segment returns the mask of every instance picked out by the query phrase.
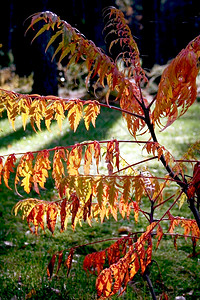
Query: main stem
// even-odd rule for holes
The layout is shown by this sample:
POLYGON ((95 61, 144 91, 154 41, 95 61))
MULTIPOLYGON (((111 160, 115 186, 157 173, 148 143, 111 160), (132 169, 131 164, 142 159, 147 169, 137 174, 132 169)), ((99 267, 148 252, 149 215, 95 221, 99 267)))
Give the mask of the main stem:
POLYGON ((157 300, 155 292, 150 278, 148 272, 145 271, 145 274, 143 276, 146 280, 149 287, 150 292, 153 300, 157 300))
MULTIPOLYGON (((200 230, 200 217, 199 212, 196 207, 194 203, 194 198, 190 198, 187 191, 188 189, 188 182, 187 184, 186 180, 182 180, 179 176, 175 174, 171 168, 167 163, 165 159, 164 155, 161 155, 160 159, 163 165, 167 171, 170 177, 173 178, 182 189, 183 191, 186 195, 188 199, 189 205, 189 207, 193 214, 199 228, 200 230)), ((144 112, 145 119, 146 125, 147 125, 153 140, 153 141, 157 143, 158 141, 155 132, 154 127, 151 121, 150 116, 150 107, 146 107, 143 105, 142 104, 142 108, 144 112)))

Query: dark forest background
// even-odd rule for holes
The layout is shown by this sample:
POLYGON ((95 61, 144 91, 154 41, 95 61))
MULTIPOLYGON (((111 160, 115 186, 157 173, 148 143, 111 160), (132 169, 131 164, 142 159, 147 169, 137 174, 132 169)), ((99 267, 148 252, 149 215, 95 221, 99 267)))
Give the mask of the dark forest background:
POLYGON ((106 7, 112 5, 122 9, 126 16, 133 35, 138 44, 140 51, 144 69, 149 69, 155 64, 164 64, 177 55, 180 50, 186 46, 188 42, 196 36, 200 34, 200 0, 112 0, 67 0, 63 1, 43 0, 26 1, 22 0, 6 0, 1 8, 0 29, 0 44, 2 44, 0 56, 0 67, 5 67, 10 64, 9 53, 11 53, 16 67, 16 73, 22 76, 27 76, 33 72, 34 78, 33 92, 41 94, 57 94, 57 69, 56 60, 51 64, 51 57, 54 50, 51 46, 46 55, 44 52, 50 32, 45 33, 34 41, 32 45, 30 43, 35 33, 29 32, 24 38, 24 33, 31 20, 24 22, 29 16, 39 11, 48 10, 52 11, 81 31, 87 38, 92 40, 100 47, 107 49, 102 33, 103 27, 102 10, 106 7))

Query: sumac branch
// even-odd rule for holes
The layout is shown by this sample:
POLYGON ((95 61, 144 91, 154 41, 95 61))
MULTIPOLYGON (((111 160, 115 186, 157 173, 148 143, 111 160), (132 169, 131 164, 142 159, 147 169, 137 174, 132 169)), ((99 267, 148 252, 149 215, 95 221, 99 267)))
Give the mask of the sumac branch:
MULTIPOLYGON (((46 201, 35 198, 26 198, 18 202, 14 208, 15 215, 21 209, 23 219, 26 219, 31 230, 37 235, 40 226, 43 231, 47 228, 54 234, 56 224, 60 222, 60 231, 66 230, 69 219, 73 229, 86 220, 91 227, 93 219, 103 221, 111 215, 117 220, 119 213, 124 219, 133 215, 136 223, 140 217, 149 223, 144 232, 130 234, 103 250, 86 256, 82 267, 88 272, 97 275, 96 286, 98 296, 103 299, 118 293, 122 294, 126 288, 129 281, 140 271, 144 279, 146 279, 154 300, 155 295, 149 275, 152 261, 153 242, 155 238, 157 248, 164 235, 175 235, 174 242, 175 248, 178 236, 191 237, 193 245, 193 255, 196 241, 200 236, 200 217, 199 213, 200 195, 200 162, 193 154, 192 149, 200 149, 198 141, 182 158, 176 159, 157 139, 155 128, 159 126, 163 130, 183 115, 194 102, 197 94, 196 81, 200 51, 200 35, 187 45, 167 67, 162 74, 156 97, 150 103, 144 96, 143 87, 148 81, 145 73, 140 64, 139 50, 122 12, 111 6, 104 11, 104 17, 107 21, 105 27, 107 34, 114 33, 116 38, 110 43, 110 51, 115 43, 122 48, 115 62, 91 41, 87 40, 79 31, 50 11, 42 12, 34 14, 27 30, 31 30, 39 21, 42 25, 33 40, 47 30, 51 31, 52 35, 46 49, 53 43, 56 49, 52 59, 59 55, 59 64, 66 58, 69 65, 81 63, 87 68, 88 75, 86 81, 86 87, 91 78, 97 78, 97 83, 107 88, 105 104, 93 99, 89 100, 60 98, 53 96, 25 95, 0 89, 0 115, 5 110, 14 130, 16 117, 20 115, 24 130, 28 121, 34 131, 41 130, 42 121, 48 130, 51 130, 51 124, 54 119, 61 129, 63 120, 67 118, 71 128, 75 133, 82 119, 88 131, 92 123, 94 128, 103 107, 116 110, 121 113, 126 122, 130 135, 131 141, 120 141, 116 139, 104 141, 91 141, 25 153, 16 153, 0 156, 0 183, 4 182, 8 190, 14 187, 19 197, 22 190, 28 194, 33 190, 39 195, 44 188, 50 176, 58 193, 58 199, 54 201, 46 201), (131 147, 133 143, 140 147, 150 156, 142 161, 127 163, 120 153, 120 142, 126 142, 131 147), (171 215, 171 209, 178 201, 181 203, 186 201, 194 216, 194 220, 171 215), (146 164, 154 159, 158 160, 165 175, 158 177, 146 164), (109 95, 115 90, 119 105, 109 105, 109 95), (155 213, 161 206, 165 208, 165 212, 159 219, 155 219, 155 213), (144 141, 137 141, 137 135, 148 131, 148 138, 144 141), (150 202, 148 211, 143 210, 141 201, 145 198, 150 202), (188 164, 192 164, 193 170, 190 180, 185 172, 188 164), (164 193, 172 183, 176 186, 176 191, 164 193), (174 233, 177 226, 183 227, 183 233, 174 233), (11 172, 15 175, 14 184, 10 183, 11 172), (162 226, 163 221, 168 224, 168 230, 162 226), (118 63, 119 59, 124 64, 122 69, 118 63), (29 224, 34 224, 34 231, 29 224)), ((47 275, 51 277, 58 259, 56 275, 63 263, 66 267, 69 276, 73 256, 77 246, 54 254, 47 268, 47 275), (69 255, 65 258, 65 251, 69 255)))

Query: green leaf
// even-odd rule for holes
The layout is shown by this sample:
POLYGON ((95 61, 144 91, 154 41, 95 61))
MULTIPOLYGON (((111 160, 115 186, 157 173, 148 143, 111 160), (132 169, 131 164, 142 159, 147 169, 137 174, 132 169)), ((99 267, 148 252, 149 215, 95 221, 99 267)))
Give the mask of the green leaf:
POLYGON ((59 31, 51 37, 51 38, 46 47, 45 52, 47 51, 50 46, 56 39, 61 33, 62 35, 62 30, 59 31))
POLYGON ((37 33, 32 40, 32 42, 40 35, 47 30, 49 30, 49 26, 50 28, 49 24, 45 24, 37 33))

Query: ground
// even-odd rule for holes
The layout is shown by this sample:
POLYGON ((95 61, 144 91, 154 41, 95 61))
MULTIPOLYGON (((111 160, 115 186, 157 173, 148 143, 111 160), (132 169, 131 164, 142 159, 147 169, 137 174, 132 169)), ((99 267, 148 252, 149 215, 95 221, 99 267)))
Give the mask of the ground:
MULTIPOLYGON (((85 254, 102 249, 110 245, 110 241, 78 248, 75 254, 70 275, 66 279, 66 271, 63 267, 55 278, 49 281, 46 274, 46 268, 51 257, 55 251, 62 250, 77 245, 87 244, 94 241, 121 236, 121 228, 125 226, 127 230, 138 231, 145 230, 146 223, 142 219, 136 224, 132 215, 129 220, 119 218, 117 222, 111 217, 102 224, 94 222, 92 227, 83 223, 83 227, 77 226, 74 233, 69 223, 68 229, 62 234, 56 229, 54 236, 47 230, 46 235, 40 231, 37 237, 32 235, 25 221, 21 221, 21 215, 15 216, 11 213, 13 207, 20 198, 13 190, 8 190, 3 184, 0 188, 1 195, 0 208, 0 256, 0 295, 1 299, 42 299, 48 295, 48 299, 96 299, 95 282, 95 275, 86 275, 82 268, 82 264, 85 254)), ((132 139, 127 130, 126 125, 119 112, 109 110, 102 108, 101 113, 97 119, 96 128, 91 127, 90 131, 86 131, 84 124, 80 124, 75 135, 70 129, 68 122, 64 122, 61 132, 56 124, 52 124, 50 133, 43 127, 42 132, 35 134, 30 125, 23 131, 20 116, 16 121, 16 129, 15 133, 4 114, 0 121, 0 138, 1 144, 0 155, 22 152, 51 148, 57 146, 68 145, 87 140, 99 140, 113 138, 128 140, 132 139)), ((190 299, 200 299, 200 281, 199 272, 200 256, 188 257, 192 250, 192 244, 190 239, 178 238, 177 243, 178 252, 175 248, 173 238, 165 235, 157 251, 154 251, 151 273, 151 278, 157 295, 161 294, 163 287, 171 299, 180 296, 190 299)), ((171 126, 163 132, 158 132, 158 140, 172 152, 177 159, 181 157, 190 144, 200 139, 200 124, 199 120, 200 110, 200 105, 197 101, 183 117, 179 119, 171 126)), ((137 274, 129 284, 126 292, 122 295, 120 299, 151 299, 147 284, 143 280, 141 275, 137 274)), ((12 85, 7 84, 11 77, 7 76, 7 80, 1 79, 2 88, 15 89, 19 92, 30 92, 32 77, 20 79, 16 74, 12 73, 12 85)), ((142 150, 142 146, 131 145, 124 143, 121 147, 121 154, 130 164, 146 157, 146 153, 142 150)), ((52 180, 50 180, 46 189, 41 195, 44 199, 55 200, 56 193, 52 186, 52 180)), ((177 205, 174 209, 174 214, 192 217, 185 201, 181 208, 177 205)), ((149 167, 157 174, 162 174, 163 170, 159 168, 159 162, 153 161, 149 167)), ((75 90, 72 97, 79 96, 82 90, 75 90)), ((200 245, 198 240, 196 251, 200 251, 200 245)), ((147 204, 145 198, 142 204, 144 208, 147 204)), ((65 97, 71 94, 66 92, 65 97)), ((162 214, 162 208, 158 214, 162 214)))

